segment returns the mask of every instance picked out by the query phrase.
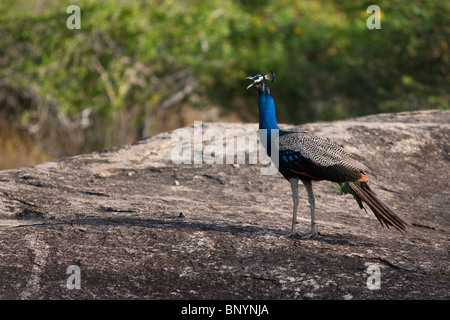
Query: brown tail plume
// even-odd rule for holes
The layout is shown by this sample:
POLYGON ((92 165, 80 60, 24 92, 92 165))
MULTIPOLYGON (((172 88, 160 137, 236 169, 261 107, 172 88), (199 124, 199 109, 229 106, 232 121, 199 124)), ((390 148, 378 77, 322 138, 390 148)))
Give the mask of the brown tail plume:
MULTIPOLYGON (((400 231, 401 232, 407 232, 407 227, 411 224, 403 218, 391 208, 376 195, 367 185, 363 189, 360 185, 350 182, 348 184, 361 200, 366 203, 373 212, 380 223, 388 228, 391 226, 400 231)), ((364 208, 359 201, 360 207, 364 208)))

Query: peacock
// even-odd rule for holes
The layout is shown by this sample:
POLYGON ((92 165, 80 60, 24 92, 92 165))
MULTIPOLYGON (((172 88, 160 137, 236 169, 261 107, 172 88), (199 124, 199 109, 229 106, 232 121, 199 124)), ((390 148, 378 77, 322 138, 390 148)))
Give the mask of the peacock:
POLYGON ((328 180, 336 183, 336 188, 339 194, 352 194, 361 209, 366 210, 364 203, 371 209, 382 226, 395 228, 401 232, 406 232, 410 223, 397 213, 376 195, 368 185, 367 169, 365 165, 356 160, 354 156, 338 145, 325 138, 320 137, 310 133, 280 130, 276 118, 274 100, 270 93, 268 81, 275 82, 275 74, 271 72, 265 75, 259 73, 244 79, 253 81, 246 89, 252 88, 256 89, 259 95, 259 130, 267 133, 267 142, 265 146, 267 154, 270 158, 273 152, 278 152, 278 171, 289 181, 292 190, 293 210, 293 216, 291 230, 288 236, 299 236, 303 238, 314 237, 318 235, 315 220, 315 199, 313 191, 312 181, 328 180), (311 230, 307 233, 301 234, 296 231, 297 214, 299 201, 299 179, 306 189, 310 206, 311 222, 311 230), (278 150, 271 150, 273 145, 277 146, 278 150), (273 130, 279 134, 272 137, 273 130), (270 143, 275 139, 275 143, 270 143))

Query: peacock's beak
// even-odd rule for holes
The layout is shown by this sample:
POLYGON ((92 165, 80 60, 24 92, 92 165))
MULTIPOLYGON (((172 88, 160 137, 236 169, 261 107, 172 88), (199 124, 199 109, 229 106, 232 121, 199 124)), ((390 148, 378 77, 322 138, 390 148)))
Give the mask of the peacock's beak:
MULTIPOLYGON (((255 77, 249 76, 244 79, 245 80, 250 80, 254 81, 254 78, 255 77)), ((249 85, 246 89, 248 89, 252 87, 255 83, 256 82, 253 82, 253 83, 249 85)))

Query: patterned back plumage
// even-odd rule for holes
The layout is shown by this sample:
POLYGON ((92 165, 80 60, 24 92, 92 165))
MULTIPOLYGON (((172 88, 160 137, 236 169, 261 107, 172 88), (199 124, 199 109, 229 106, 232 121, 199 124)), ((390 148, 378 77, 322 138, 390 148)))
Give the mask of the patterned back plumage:
POLYGON ((367 168, 353 157, 351 154, 341 147, 327 139, 311 134, 304 132, 287 132, 281 131, 279 139, 279 170, 286 179, 296 176, 312 180, 328 180, 336 182, 355 181, 363 177, 363 173, 367 168))
POLYGON ((343 148, 327 139, 311 134, 304 132, 296 132, 283 135, 279 138, 279 150, 280 152, 288 150, 299 152, 302 156, 309 159, 314 163, 319 166, 327 167, 335 165, 340 165, 352 170, 358 171, 363 171, 367 169, 365 166, 358 161, 348 152, 343 148))

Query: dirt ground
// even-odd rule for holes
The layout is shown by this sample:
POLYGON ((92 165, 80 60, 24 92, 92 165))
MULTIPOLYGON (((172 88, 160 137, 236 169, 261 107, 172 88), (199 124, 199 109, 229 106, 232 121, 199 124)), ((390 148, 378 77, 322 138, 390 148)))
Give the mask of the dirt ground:
MULTIPOLYGON (((271 176, 261 175, 262 164, 173 164, 170 153, 180 142, 171 140, 171 133, 166 133, 123 147, 44 163, 38 166, 0 172, 0 299, 228 299, 258 300, 329 299, 450 299, 449 253, 450 199, 450 111, 434 111, 378 115, 329 123, 308 124, 294 129, 311 131, 344 146, 369 167, 369 181, 376 193, 413 224, 406 235, 382 227, 371 212, 361 211, 350 195, 340 196, 333 192, 331 182, 315 182, 318 238, 305 240, 285 237, 290 227, 292 203, 289 183, 278 174, 271 176)), ((309 211, 305 189, 301 188, 298 230, 307 232, 309 228, 309 211)), ((222 130, 241 128, 256 130, 256 124, 206 123, 202 128, 222 130)))

